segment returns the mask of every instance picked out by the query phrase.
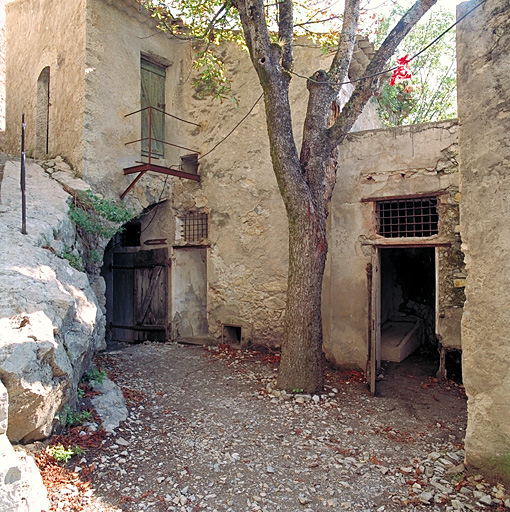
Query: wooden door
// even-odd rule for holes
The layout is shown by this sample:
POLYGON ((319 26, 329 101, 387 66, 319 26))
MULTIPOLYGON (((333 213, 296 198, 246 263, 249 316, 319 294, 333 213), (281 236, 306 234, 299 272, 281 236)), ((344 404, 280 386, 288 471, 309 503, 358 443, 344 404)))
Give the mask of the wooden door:
POLYGON ((166 341, 168 337, 168 252, 166 248, 128 253, 114 253, 112 270, 113 274, 113 300, 111 328, 112 339, 131 342, 150 340, 155 341, 166 341))
POLYGON ((113 255, 112 276, 113 289, 112 300, 110 333, 113 340, 131 342, 136 341, 134 329, 133 331, 134 319, 133 315, 134 311, 134 253, 116 253, 113 255))
POLYGON ((136 253, 134 264, 134 324, 138 334, 138 340, 142 341, 146 339, 156 341, 166 341, 168 334, 167 330, 168 324, 167 319, 168 289, 168 253, 167 248, 141 251, 136 253))
POLYGON ((165 111, 165 77, 166 73, 165 68, 142 58, 141 61, 141 108, 144 109, 149 106, 154 107, 151 112, 147 109, 142 111, 141 116, 141 120, 142 156, 149 156, 149 138, 152 139, 151 143, 152 157, 163 158, 164 154, 164 149, 163 144, 165 129, 165 115, 158 110, 165 111))
POLYGON ((370 314, 369 323, 369 365, 368 363, 370 378, 370 390, 372 395, 376 395, 376 386, 377 374, 380 368, 381 362, 381 301, 380 294, 381 296, 380 256, 380 252, 378 248, 374 247, 372 252, 371 279, 369 293, 369 308, 370 314))

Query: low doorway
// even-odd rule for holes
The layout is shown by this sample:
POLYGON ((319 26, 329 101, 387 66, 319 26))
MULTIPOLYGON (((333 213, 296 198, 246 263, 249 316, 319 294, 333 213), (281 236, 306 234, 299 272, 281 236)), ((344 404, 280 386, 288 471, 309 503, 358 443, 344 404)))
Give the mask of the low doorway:
POLYGON ((412 356, 414 365, 419 360, 424 360, 424 365, 437 368, 439 359, 438 346, 436 334, 436 290, 437 286, 436 247, 380 247, 374 248, 372 269, 373 273, 371 287, 371 317, 370 358, 371 390, 375 394, 377 376, 380 375, 382 365, 390 365, 401 364, 412 356))
POLYGON ((436 282, 435 259, 435 249, 428 247, 423 248, 389 248, 380 250, 381 281, 380 288, 381 315, 380 322, 381 360, 400 363, 424 344, 436 346, 435 331, 435 294, 436 282))
POLYGON ((116 234, 106 247, 101 273, 106 285, 106 302, 107 336, 109 340, 128 342, 159 341, 167 341, 170 336, 168 308, 170 264, 168 247, 148 248, 142 244, 142 222, 138 219, 124 225, 122 231, 116 234))

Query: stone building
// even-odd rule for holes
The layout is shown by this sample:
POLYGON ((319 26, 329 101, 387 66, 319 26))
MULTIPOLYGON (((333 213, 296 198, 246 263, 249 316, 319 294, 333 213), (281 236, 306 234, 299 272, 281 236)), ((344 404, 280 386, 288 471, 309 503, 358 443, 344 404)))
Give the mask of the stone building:
MULTIPOLYGON (((239 105, 228 99, 215 103, 192 88, 191 50, 188 44, 156 30, 154 21, 132 0, 16 0, 7 5, 6 108, 6 146, 9 153, 18 151, 21 115, 26 114, 28 153, 41 159, 61 155, 95 191, 112 200, 122 197, 137 215, 106 247, 102 274, 105 280, 106 311, 109 336, 120 340, 210 339, 278 346, 281 341, 285 301, 287 259, 287 220, 271 167, 260 87, 247 55, 228 45, 221 51, 239 105)), ((324 350, 327 358, 339 365, 368 369, 375 393, 375 373, 381 360, 399 361, 424 342, 440 348, 443 362, 447 350, 463 350, 463 374, 468 395, 469 424, 466 442, 468 462, 510 479, 510 435, 506 412, 510 392, 508 338, 504 312, 508 239, 504 222, 508 144, 508 88, 503 86, 509 75, 508 0, 488 0, 458 27, 460 130, 456 120, 388 130, 377 129, 373 106, 365 112, 339 151, 338 183, 332 200, 329 224, 330 249, 324 285, 324 350), (478 82, 489 73, 493 78, 489 84, 478 82), (497 279, 489 270, 498 267, 497 279)), ((297 46, 296 72, 305 76, 327 59, 305 44, 297 46)), ((305 112, 306 82, 295 78, 290 91, 297 134, 305 112)), ((351 73, 360 73, 371 49, 358 49, 351 73)))
MULTIPOLYGON (((278 346, 280 342, 285 301, 287 257, 287 220, 270 163, 262 101, 256 102, 261 91, 247 54, 234 45, 225 47, 223 57, 229 73, 234 77, 233 92, 240 106, 229 99, 216 103, 194 91, 189 45, 156 29, 154 20, 133 0, 98 0, 75 2, 17 0, 8 4, 7 39, 9 43, 7 58, 7 149, 13 153, 19 146, 21 116, 24 112, 27 126, 27 153, 39 158, 61 155, 95 191, 115 200, 121 197, 140 215, 107 248, 103 275, 107 283, 108 322, 111 336, 118 339, 192 339, 210 337, 278 346), (253 110, 228 141, 214 148, 253 105, 253 110), (147 302, 144 282, 154 292, 149 310, 141 304, 147 302), (24 38, 18 38, 20 24, 29 24, 24 38), (47 13, 59 11, 63 14, 58 21, 47 13), (153 131, 150 152, 148 145, 149 125, 153 131), (154 110, 139 110, 149 104, 157 106, 154 110)), ((297 73, 309 74, 323 56, 305 40, 297 49, 297 73)), ((306 107, 300 99, 306 94, 306 81, 296 80, 292 90, 297 133, 306 107)), ((359 74, 368 61, 369 47, 357 50, 351 72, 359 74)), ((373 106, 359 121, 356 129, 379 126, 373 106)))

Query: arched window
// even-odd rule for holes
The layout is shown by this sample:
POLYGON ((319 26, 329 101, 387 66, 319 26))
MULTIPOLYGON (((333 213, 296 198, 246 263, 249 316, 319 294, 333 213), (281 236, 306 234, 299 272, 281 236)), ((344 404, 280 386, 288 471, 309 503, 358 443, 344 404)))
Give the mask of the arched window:
POLYGON ((36 125, 36 156, 39 157, 46 156, 49 151, 49 118, 50 96, 50 67, 45 67, 40 74, 37 83, 36 125))

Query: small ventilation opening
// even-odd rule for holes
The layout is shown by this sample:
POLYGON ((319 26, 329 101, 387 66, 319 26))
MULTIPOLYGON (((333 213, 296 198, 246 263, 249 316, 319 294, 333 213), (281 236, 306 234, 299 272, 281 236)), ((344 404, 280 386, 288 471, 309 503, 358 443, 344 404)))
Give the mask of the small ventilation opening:
POLYGON ((123 228, 119 235, 121 247, 139 247, 141 244, 141 222, 129 222, 123 226, 123 228))
POLYGON ((235 345, 242 343, 242 326, 236 325, 223 324, 222 329, 222 342, 226 344, 235 345))
POLYGON ((390 238, 407 237, 426 237, 438 234, 438 228, 439 218, 437 208, 437 197, 426 197, 422 198, 387 200, 377 201, 376 205, 377 221, 377 234, 390 238))
POLYGON ((181 171, 191 174, 197 174, 198 170, 198 154, 195 153, 186 155, 180 157, 180 165, 181 171))

